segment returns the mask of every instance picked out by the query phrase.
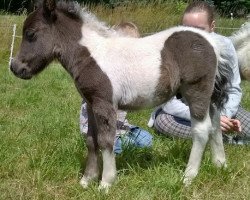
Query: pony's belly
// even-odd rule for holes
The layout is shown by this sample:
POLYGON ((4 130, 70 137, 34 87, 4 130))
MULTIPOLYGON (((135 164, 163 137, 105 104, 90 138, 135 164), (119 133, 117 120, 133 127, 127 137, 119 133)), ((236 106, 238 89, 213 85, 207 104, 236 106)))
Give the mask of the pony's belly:
POLYGON ((121 101, 118 102, 118 108, 122 110, 138 110, 146 108, 152 108, 162 104, 168 100, 172 97, 171 95, 167 95, 163 97, 159 97, 155 95, 156 96, 149 97, 145 97, 139 96, 131 101, 127 102, 121 101))
POLYGON ((121 110, 140 110, 146 108, 150 108, 155 107, 154 105, 146 102, 138 103, 141 101, 139 100, 137 104, 137 102, 133 102, 129 104, 118 104, 118 108, 121 110))
POLYGON ((151 107, 153 102, 148 99, 144 97, 138 96, 138 97, 131 101, 127 102, 121 101, 118 103, 118 107, 120 108, 132 110, 137 109, 148 107, 151 107))

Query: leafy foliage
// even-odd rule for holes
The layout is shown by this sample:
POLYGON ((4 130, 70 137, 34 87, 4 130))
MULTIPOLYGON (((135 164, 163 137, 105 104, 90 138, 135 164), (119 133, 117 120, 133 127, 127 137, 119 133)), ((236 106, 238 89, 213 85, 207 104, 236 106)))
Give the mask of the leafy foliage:
POLYGON ((233 0, 235 1, 227 0, 214 0, 213 2, 216 7, 217 11, 218 9, 222 15, 229 16, 230 16, 232 12, 233 16, 241 17, 244 16, 250 12, 250 0, 233 0))
MULTIPOLYGON (((186 6, 187 3, 193 1, 191 0, 176 0, 178 1, 170 0, 73 0, 83 4, 94 5, 104 5, 109 7, 114 8, 118 6, 124 6, 130 4, 136 5, 136 6, 140 5, 157 4, 167 4, 171 3, 171 4, 175 3, 177 8, 180 7, 182 11, 183 10, 182 8, 186 6)), ((220 14, 224 15, 225 16, 230 16, 233 12, 233 16, 240 17, 247 15, 250 11, 250 0, 237 0, 233 1, 229 0, 204 0, 215 6, 216 10, 218 10, 220 14)), ((41 0, 24 0, 20 1, 6 0, 0 0, 0 10, 7 12, 13 13, 17 13, 30 12, 35 8, 37 3, 43 1, 41 0)))

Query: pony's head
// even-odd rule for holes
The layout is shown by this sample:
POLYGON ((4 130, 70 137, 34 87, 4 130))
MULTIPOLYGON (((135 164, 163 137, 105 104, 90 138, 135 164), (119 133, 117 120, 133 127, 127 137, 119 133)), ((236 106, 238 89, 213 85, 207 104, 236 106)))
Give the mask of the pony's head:
POLYGON ((56 19, 56 15, 55 11, 56 7, 56 3, 55 0, 44 0, 43 5, 38 8, 28 16, 24 23, 22 35, 22 40, 19 52, 16 57, 12 60, 10 68, 13 73, 20 78, 25 79, 30 79, 34 75, 38 73, 44 69, 53 59, 54 40, 51 36, 53 32, 53 27, 52 25, 56 19))
POLYGON ((42 4, 33 12, 28 16, 24 23, 23 27, 22 40, 21 44, 20 49, 16 57, 12 60, 10 68, 13 73, 20 78, 25 79, 30 79, 34 75, 40 72, 55 58, 60 58, 62 56, 62 52, 68 51, 72 51, 73 45, 71 44, 77 44, 77 40, 81 39, 81 28, 82 22, 81 13, 81 9, 79 5, 73 2, 60 1, 57 4, 55 0, 44 0, 42 4))
POLYGON ((17 76, 23 79, 30 79, 34 75, 42 71, 54 58, 58 58, 64 67, 69 65, 69 62, 73 60, 72 56, 79 51, 79 40, 83 37, 81 28, 84 24, 85 30, 90 30, 103 37, 111 37, 116 35, 115 30, 109 27, 103 22, 99 21, 93 14, 82 8, 78 3, 70 1, 58 1, 57 4, 55 0, 44 0, 41 5, 39 5, 37 9, 28 16, 24 23, 22 40, 19 52, 15 58, 11 61, 11 71, 17 76))

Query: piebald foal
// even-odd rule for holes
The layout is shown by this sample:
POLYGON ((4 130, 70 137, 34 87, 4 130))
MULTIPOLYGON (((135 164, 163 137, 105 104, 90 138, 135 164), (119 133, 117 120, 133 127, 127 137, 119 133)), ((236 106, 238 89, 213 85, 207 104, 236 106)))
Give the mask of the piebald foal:
POLYGON ((182 27, 171 28, 147 37, 139 38, 122 37, 103 23, 97 20, 95 16, 85 10, 82 10, 78 4, 70 2, 68 3, 61 1, 57 3, 53 0, 44 0, 43 5, 28 16, 24 23, 22 43, 18 55, 12 60, 11 69, 16 76, 23 79, 29 79, 43 70, 53 59, 57 59, 72 77, 79 92, 88 104, 89 125, 87 136, 87 142, 88 152, 85 173, 81 180, 81 184, 86 187, 91 180, 95 179, 99 176, 98 159, 99 150, 101 150, 103 161, 103 168, 100 188, 108 188, 114 181, 116 177, 116 171, 115 156, 113 152, 113 148, 116 126, 116 109, 128 109, 132 110, 160 105, 170 99, 178 92, 186 99, 190 107, 192 122, 193 144, 190 156, 184 176, 184 183, 188 184, 197 175, 203 152, 209 139, 213 158, 214 163, 219 166, 224 166, 226 162, 219 122, 218 110, 223 104, 226 94, 224 89, 227 85, 226 76, 220 72, 226 68, 225 62, 222 58, 215 42, 208 33, 194 28, 182 27), (221 67, 217 68, 219 63, 221 67))

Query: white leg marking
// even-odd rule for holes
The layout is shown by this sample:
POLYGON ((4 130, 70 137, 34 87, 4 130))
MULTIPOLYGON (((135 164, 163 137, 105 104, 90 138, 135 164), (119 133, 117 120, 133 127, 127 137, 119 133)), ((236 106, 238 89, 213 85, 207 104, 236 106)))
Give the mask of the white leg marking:
POLYGON ((84 188, 87 188, 89 184, 92 179, 85 176, 83 176, 80 181, 80 185, 84 188))
POLYGON ((224 148, 223 143, 222 135, 221 131, 217 131, 216 133, 212 133, 211 136, 210 141, 212 156, 213 163, 218 167, 226 167, 226 161, 224 148))
POLYGON ((98 173, 93 173, 92 176, 88 176, 84 175, 81 179, 80 181, 80 185, 84 188, 87 188, 89 184, 91 181, 99 179, 98 178, 98 173))
POLYGON ((209 115, 208 111, 203 121, 198 121, 192 118, 191 120, 192 122, 192 131, 193 143, 189 159, 186 170, 185 169, 184 180, 184 184, 187 185, 191 184, 191 181, 195 178, 198 173, 203 153, 207 142, 209 137, 209 133, 211 129, 211 120, 209 115))
POLYGON ((226 167, 226 161, 224 148, 223 144, 222 133, 220 127, 219 113, 215 113, 215 117, 214 115, 212 120, 213 124, 213 127, 212 131, 210 135, 210 141, 212 156, 213 162, 216 166, 221 167, 226 167))
POLYGON ((103 170, 102 179, 100 183, 99 188, 100 190, 104 189, 107 193, 109 188, 115 180, 116 176, 116 171, 115 154, 112 152, 107 151, 109 150, 104 150, 102 151, 103 163, 103 170))

